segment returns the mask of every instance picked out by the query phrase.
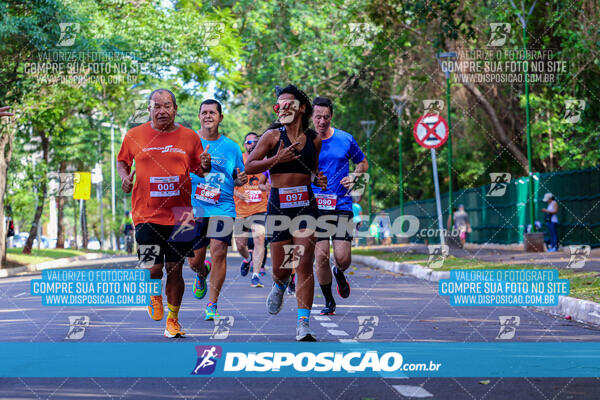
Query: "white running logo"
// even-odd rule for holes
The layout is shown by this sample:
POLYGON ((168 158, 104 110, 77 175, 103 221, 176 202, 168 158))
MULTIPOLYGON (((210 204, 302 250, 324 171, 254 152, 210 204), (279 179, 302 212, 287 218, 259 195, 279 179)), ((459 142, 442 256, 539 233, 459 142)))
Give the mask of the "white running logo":
POLYGON ((215 353, 216 349, 214 346, 210 349, 206 349, 202 354, 203 359, 201 363, 197 365, 197 366, 194 371, 194 374, 196 374, 200 368, 201 369, 210 366, 214 364, 214 361, 211 359, 217 355, 215 353))

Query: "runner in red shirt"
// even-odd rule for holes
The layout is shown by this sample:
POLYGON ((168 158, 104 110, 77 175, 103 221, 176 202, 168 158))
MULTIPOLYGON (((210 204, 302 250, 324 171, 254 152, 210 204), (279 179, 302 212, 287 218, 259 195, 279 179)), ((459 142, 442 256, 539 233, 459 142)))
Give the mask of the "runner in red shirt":
MULTIPOLYGON (((192 254, 193 239, 195 234, 194 219, 191 204, 191 192, 190 171, 201 176, 210 171, 210 156, 204 152, 199 136, 192 130, 175 123, 177 108, 175 96, 167 89, 157 89, 149 96, 150 121, 128 131, 124 138, 118 157, 117 169, 122 181, 122 188, 125 193, 132 192, 132 217, 135 227, 135 237, 138 244, 138 256, 142 265, 150 266, 151 279, 163 279, 163 267, 166 267, 167 279, 165 290, 169 309, 164 333, 165 337, 178 337, 186 335, 178 321, 178 314, 185 286, 182 274, 182 266, 187 256, 192 254), (135 169, 131 168, 135 161, 135 169)), ((163 318, 164 310, 161 296, 151 296, 151 303, 148 307, 148 312, 151 318, 158 321, 163 318)))

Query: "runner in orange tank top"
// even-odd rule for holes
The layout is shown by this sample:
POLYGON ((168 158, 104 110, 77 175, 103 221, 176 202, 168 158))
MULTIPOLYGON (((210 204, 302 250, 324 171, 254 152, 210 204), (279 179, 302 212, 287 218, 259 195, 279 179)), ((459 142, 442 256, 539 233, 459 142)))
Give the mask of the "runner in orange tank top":
MULTIPOLYGON (((244 258, 240 267, 242 276, 246 276, 253 264, 253 271, 251 282, 251 287, 264 287, 259 277, 260 272, 264 265, 266 257, 265 234, 265 221, 270 187, 265 174, 248 175, 248 182, 244 185, 235 189, 234 196, 236 211, 236 245, 240 255, 244 258), (252 254, 248 249, 248 239, 250 232, 254 243, 254 251, 252 254)), ((251 132, 245 135, 244 144, 246 151, 243 155, 244 164, 258 141, 258 134, 251 132)))

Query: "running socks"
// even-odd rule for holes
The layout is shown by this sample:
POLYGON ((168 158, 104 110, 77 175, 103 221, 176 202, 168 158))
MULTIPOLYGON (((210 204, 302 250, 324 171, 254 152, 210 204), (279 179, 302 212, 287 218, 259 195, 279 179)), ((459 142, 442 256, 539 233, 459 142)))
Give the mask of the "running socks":
POLYGON ((253 252, 251 251, 249 251, 249 256, 248 258, 243 260, 244 262, 248 263, 252 262, 253 256, 253 252))
POLYGON ((299 308, 297 311, 298 315, 298 320, 304 319, 308 320, 310 315, 310 309, 303 309, 299 308))
POLYGON ((216 310, 217 306, 217 302, 210 302, 207 304, 207 308, 213 306, 214 306, 216 310))
POLYGON ((335 301, 334 300, 332 292, 332 283, 330 282, 329 284, 321 285, 320 284, 321 289, 326 301, 326 303, 330 303, 335 301))
POLYGON ((168 303, 167 302, 168 308, 168 314, 167 319, 172 318, 174 319, 178 319, 178 314, 180 307, 181 306, 175 306, 168 303))

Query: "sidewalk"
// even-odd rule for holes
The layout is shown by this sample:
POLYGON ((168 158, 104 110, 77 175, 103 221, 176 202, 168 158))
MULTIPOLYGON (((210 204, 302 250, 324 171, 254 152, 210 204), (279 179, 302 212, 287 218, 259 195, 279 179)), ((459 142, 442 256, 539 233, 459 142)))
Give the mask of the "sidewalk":
MULTIPOLYGON (((527 253, 515 246, 493 245, 467 244, 465 249, 449 247, 449 254, 454 257, 472 259, 516 266, 527 264, 533 264, 565 269, 571 257, 568 246, 561 251, 553 253, 527 253)), ((558 306, 534 307, 532 308, 554 315, 570 319, 596 327, 600 327, 600 304, 592 301, 580 299, 568 296, 560 296, 558 306)), ((386 270, 390 272, 401 273, 429 281, 436 282, 442 279, 448 279, 450 275, 449 271, 436 271, 418 264, 387 261, 368 256, 352 255, 353 262, 364 265, 386 270)), ((399 256, 414 254, 429 254, 428 246, 421 244, 410 243, 386 246, 374 246, 354 248, 352 249, 364 249, 395 253, 399 256)), ((600 271, 600 249, 592 249, 583 268, 577 270, 583 272, 600 271)))
POLYGON ((95 260, 106 258, 127 257, 125 256, 121 256, 105 253, 88 253, 83 255, 52 260, 37 264, 32 264, 14 268, 6 268, 0 269, 0 278, 10 277, 20 275, 31 273, 36 273, 45 269, 62 268, 68 268, 80 261, 95 260))
MULTIPOLYGON (((464 249, 449 247, 449 255, 459 258, 466 258, 517 266, 525 264, 532 264, 548 266, 559 268, 566 268, 571 257, 568 247, 563 248, 562 251, 551 253, 529 253, 522 250, 517 250, 523 245, 509 245, 511 246, 489 244, 491 245, 473 244, 467 243, 464 249)), ((429 254, 428 246, 422 244, 410 243, 385 246, 379 246, 357 247, 352 249, 365 249, 391 252, 401 255, 414 253, 421 254, 429 254)), ((600 271, 600 249, 592 249, 588 258, 582 271, 600 271)))

